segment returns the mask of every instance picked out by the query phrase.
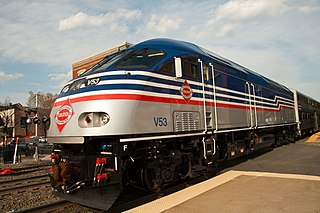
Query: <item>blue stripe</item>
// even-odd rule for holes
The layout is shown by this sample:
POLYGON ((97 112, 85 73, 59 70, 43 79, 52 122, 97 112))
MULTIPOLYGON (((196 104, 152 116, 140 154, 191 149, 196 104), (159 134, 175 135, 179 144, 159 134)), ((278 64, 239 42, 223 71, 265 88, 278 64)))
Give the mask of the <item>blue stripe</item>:
MULTIPOLYGON (((88 86, 83 88, 78 89, 78 90, 62 94, 59 95, 59 98, 67 96, 81 93, 94 91, 109 90, 131 90, 146 91, 163 94, 172 95, 181 95, 179 90, 171 89, 167 88, 163 88, 152 86, 137 84, 109 84, 111 85, 105 84, 107 85, 88 86)), ((202 93, 193 93, 193 97, 203 98, 202 97, 202 93)))
POLYGON ((147 76, 143 75, 139 75, 136 74, 132 75, 114 75, 104 76, 100 77, 100 81, 115 80, 140 80, 144 81, 164 84, 170 86, 168 85, 177 86, 181 86, 181 83, 179 82, 169 80, 160 78, 147 76))
POLYGON ((232 103, 245 104, 247 104, 247 101, 243 100, 233 99, 234 98, 221 97, 217 96, 216 99, 216 100, 220 101, 224 101, 232 103))
MULTIPOLYGON (((134 74, 135 75, 106 75, 100 77, 100 81, 119 80, 138 80, 155 83, 159 83, 168 87, 166 88, 162 88, 154 86, 150 86, 141 84, 108 84, 104 85, 88 86, 72 92, 64 93, 59 95, 59 98, 81 93, 86 92, 108 90, 128 90, 147 91, 161 94, 174 95, 181 95, 179 90, 168 88, 171 86, 176 86, 181 87, 183 83, 177 81, 160 78, 134 74)), ((256 96, 256 100, 262 100, 264 104, 256 103, 257 106, 268 106, 274 108, 278 108, 280 103, 282 102, 281 99, 276 98, 276 102, 271 100, 263 100, 258 96, 256 96), (277 103, 276 107, 271 105, 277 103)), ((215 94, 222 94, 235 97, 247 99, 249 97, 246 95, 239 94, 232 92, 222 91, 217 89, 215 94)), ((240 100, 230 97, 226 98, 217 96, 217 100, 226 101, 236 103, 247 104, 249 100, 240 100)), ((213 93, 209 95, 207 93, 205 96, 207 100, 214 100, 213 92, 213 88, 205 86, 205 91, 213 93)), ((196 85, 188 82, 193 91, 196 90, 202 91, 202 86, 196 85)), ((203 98, 202 92, 194 92, 192 96, 198 98, 203 98)), ((243 92, 242 90, 237 92, 243 92)))

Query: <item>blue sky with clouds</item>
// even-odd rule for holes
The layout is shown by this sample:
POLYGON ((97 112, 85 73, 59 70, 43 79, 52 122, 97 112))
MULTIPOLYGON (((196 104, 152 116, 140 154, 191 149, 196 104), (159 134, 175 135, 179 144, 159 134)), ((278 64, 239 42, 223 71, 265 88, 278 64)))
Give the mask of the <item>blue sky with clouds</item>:
POLYGON ((188 41, 199 45, 285 85, 290 88, 295 88, 320 101, 320 0, 232 0, 228 1, 196 0, 185 1, 179 0, 136 1, 124 0, 117 1, 99 0, 82 0, 72 1, 60 0, 48 1, 0 0, 0 102, 9 97, 13 103, 26 103, 29 96, 28 91, 58 93, 65 82, 71 79, 71 64, 79 59, 102 51, 125 41, 136 43, 152 38, 163 37, 188 41))

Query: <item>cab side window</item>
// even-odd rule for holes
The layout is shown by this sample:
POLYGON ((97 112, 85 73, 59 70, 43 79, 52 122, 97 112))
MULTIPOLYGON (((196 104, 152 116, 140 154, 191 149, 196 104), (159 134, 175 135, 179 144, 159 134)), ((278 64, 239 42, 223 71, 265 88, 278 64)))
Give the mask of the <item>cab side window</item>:
POLYGON ((159 72, 165 74, 169 74, 167 75, 174 76, 175 74, 175 69, 174 60, 172 59, 168 60, 170 61, 165 62, 163 66, 161 68, 160 66, 159 72))
POLYGON ((195 80, 199 80, 199 74, 198 63, 198 59, 194 57, 188 57, 186 58, 182 58, 182 63, 183 77, 188 79, 195 80))
POLYGON ((203 79, 205 83, 209 83, 209 69, 208 65, 204 63, 203 66, 203 79))
MULTIPOLYGON (((183 76, 181 77, 191 80, 199 81, 200 80, 200 76, 198 66, 198 59, 195 57, 182 57, 181 60, 183 76)), ((174 59, 171 59, 167 61, 159 68, 159 72, 165 74, 172 76, 175 76, 175 68, 174 59)))

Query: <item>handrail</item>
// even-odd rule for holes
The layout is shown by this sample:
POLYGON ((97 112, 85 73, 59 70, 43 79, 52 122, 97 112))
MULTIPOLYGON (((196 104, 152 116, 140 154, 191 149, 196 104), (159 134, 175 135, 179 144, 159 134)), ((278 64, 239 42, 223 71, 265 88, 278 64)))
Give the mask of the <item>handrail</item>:
POLYGON ((255 92, 255 87, 253 83, 251 83, 251 85, 253 89, 254 104, 255 114, 255 128, 257 128, 258 127, 257 114, 256 100, 255 97, 256 97, 255 92))
POLYGON ((253 127, 253 117, 252 112, 251 97, 251 88, 249 82, 246 82, 246 84, 248 87, 248 91, 249 101, 250 115, 250 127, 253 127))
POLYGON ((210 62, 209 65, 211 67, 212 75, 213 85, 212 83, 213 87, 214 103, 214 108, 215 124, 215 129, 217 132, 218 128, 218 124, 217 109, 216 91, 215 78, 215 74, 213 65, 210 62))
POLYGON ((198 61, 200 64, 201 74, 202 84, 203 100, 203 104, 204 120, 205 132, 209 131, 208 130, 207 123, 206 106, 205 90, 205 88, 203 73, 203 64, 201 60, 199 58, 198 61))

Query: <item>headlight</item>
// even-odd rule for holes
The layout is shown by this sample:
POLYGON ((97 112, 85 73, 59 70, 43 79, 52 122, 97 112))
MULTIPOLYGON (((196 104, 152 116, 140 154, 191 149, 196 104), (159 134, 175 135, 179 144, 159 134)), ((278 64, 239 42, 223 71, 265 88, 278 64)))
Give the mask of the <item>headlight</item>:
POLYGON ((78 121, 79 126, 83 128, 96 127, 100 127, 107 124, 110 120, 110 116, 107 113, 103 112, 85 112, 87 113, 83 113, 79 116, 78 121))
POLYGON ((90 126, 92 122, 92 113, 88 114, 87 114, 84 119, 87 126, 90 126))
POLYGON ((104 125, 108 123, 110 119, 110 116, 109 115, 105 113, 105 115, 104 113, 101 117, 101 121, 104 125))

